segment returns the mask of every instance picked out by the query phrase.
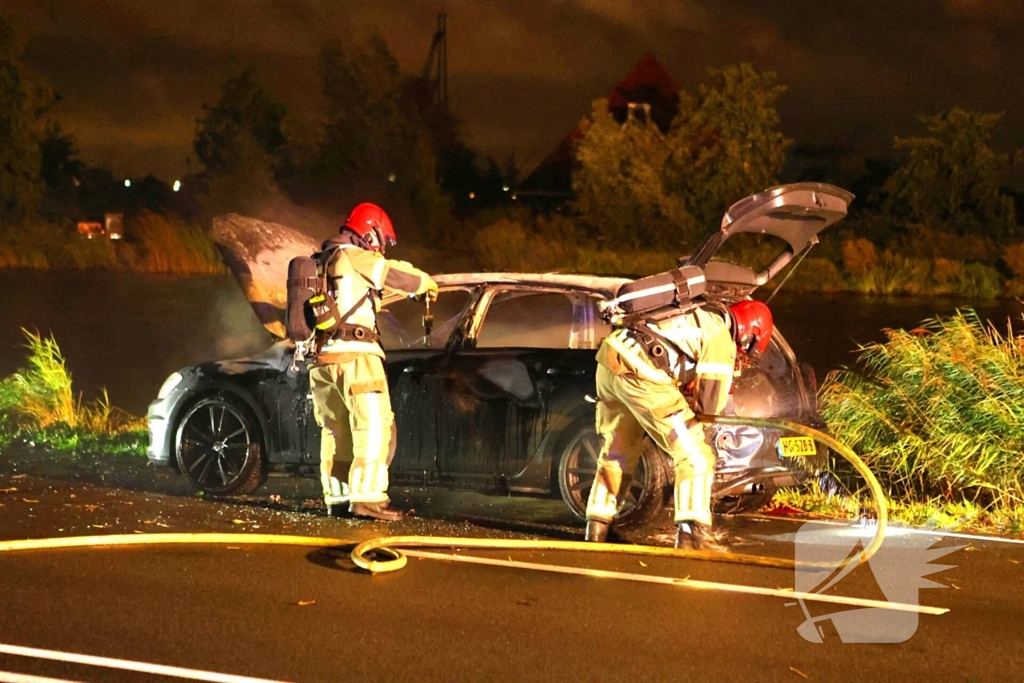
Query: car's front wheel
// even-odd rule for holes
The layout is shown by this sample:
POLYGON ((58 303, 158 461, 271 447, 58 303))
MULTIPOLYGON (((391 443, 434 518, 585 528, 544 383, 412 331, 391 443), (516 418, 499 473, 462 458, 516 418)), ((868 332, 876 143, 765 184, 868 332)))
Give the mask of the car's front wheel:
POLYGON ((252 492, 263 483, 264 470, 262 436, 258 422, 248 409, 236 401, 223 396, 217 395, 202 399, 189 408, 178 423, 175 440, 175 455, 180 472, 198 489, 206 493, 216 495, 244 494, 252 492))
MULTIPOLYGON (((558 470, 558 482, 561 496, 574 515, 585 520, 587 501, 596 476, 601 440, 590 419, 573 425, 566 431, 569 435, 561 452, 558 470)), ((640 526, 654 518, 664 508, 667 473, 663 455, 649 439, 644 439, 644 445, 639 463, 629 484, 625 500, 621 501, 614 525, 619 528, 630 528, 640 526)))

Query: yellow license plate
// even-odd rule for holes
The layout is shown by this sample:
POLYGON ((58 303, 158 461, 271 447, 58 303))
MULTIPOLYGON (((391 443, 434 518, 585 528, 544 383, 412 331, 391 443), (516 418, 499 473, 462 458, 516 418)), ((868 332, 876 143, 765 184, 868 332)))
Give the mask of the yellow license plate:
POLYGON ((783 457, 797 457, 812 456, 816 455, 816 448, 814 440, 809 437, 783 437, 778 440, 779 454, 783 457))

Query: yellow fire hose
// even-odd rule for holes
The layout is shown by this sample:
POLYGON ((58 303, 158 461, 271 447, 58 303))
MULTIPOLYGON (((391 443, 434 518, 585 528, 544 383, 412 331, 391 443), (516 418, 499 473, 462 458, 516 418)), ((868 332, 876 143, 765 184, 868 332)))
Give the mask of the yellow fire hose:
MULTIPOLYGON (((373 573, 397 571, 407 565, 407 557, 398 549, 427 548, 451 548, 497 550, 532 550, 575 551, 647 556, 672 557, 788 569, 842 568, 858 559, 858 555, 852 555, 839 564, 806 562, 752 555, 621 544, 547 540, 519 540, 416 536, 393 536, 372 539, 356 546, 351 553, 351 560, 359 567, 373 573), (373 559, 373 555, 383 556, 387 559, 373 559)), ((759 427, 792 432, 811 438, 842 456, 852 464, 867 483, 874 505, 877 523, 871 543, 859 553, 859 560, 864 563, 877 552, 884 539, 887 523, 887 513, 884 494, 878 481, 862 460, 849 448, 830 436, 810 427, 790 421, 726 416, 701 416, 702 421, 727 425, 759 427)))
MULTIPOLYGON (((884 539, 888 519, 884 496, 878 481, 864 463, 852 450, 826 434, 801 424, 779 420, 719 416, 701 417, 702 421, 730 425, 762 427, 797 433, 811 438, 846 458, 865 480, 872 495, 877 522, 871 543, 857 555, 852 555, 840 564, 804 562, 751 555, 620 544, 543 540, 519 540, 416 536, 381 537, 361 543, 352 550, 351 559, 359 567, 373 573, 397 571, 407 565, 407 557, 398 549, 431 548, 475 548, 489 550, 539 550, 592 552, 630 555, 672 557, 788 569, 840 569, 858 560, 865 562, 876 553, 884 539), (387 559, 374 559, 371 555, 383 556, 387 559)), ((279 545, 323 547, 348 545, 349 541, 333 538, 276 535, 242 534, 168 533, 164 534, 118 535, 0 541, 0 552, 44 549, 147 545, 206 544, 227 545, 279 545)), ((560 569, 553 566, 510 562, 510 566, 531 564, 529 568, 560 569)), ((591 570, 588 575, 603 575, 616 573, 591 570)), ((457 559, 453 556, 433 555, 439 559, 457 559)), ((479 562, 490 562, 480 557, 479 562)), ((431 555, 412 551, 418 555, 431 555)))

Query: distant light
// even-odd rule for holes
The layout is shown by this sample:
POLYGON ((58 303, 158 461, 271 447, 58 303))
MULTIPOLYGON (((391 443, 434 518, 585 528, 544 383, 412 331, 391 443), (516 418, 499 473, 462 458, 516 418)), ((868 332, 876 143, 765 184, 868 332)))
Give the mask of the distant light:
POLYGON ((121 239, 121 235, 117 233, 112 233, 109 235, 109 239, 113 240, 117 240, 121 239))
POLYGON ((468 196, 469 196, 470 199, 474 199, 476 195, 475 196, 475 192, 470 192, 468 196))
POLYGON ((131 182, 130 179, 125 179, 124 183, 125 187, 129 187, 131 186, 131 182))
POLYGON ((511 199, 514 200, 518 199, 517 198, 517 194, 516 193, 512 193, 511 195, 511 199))
POLYGON ((508 192, 510 188, 509 187, 508 185, 503 185, 502 189, 504 190, 502 191, 508 192))
POLYGON ((180 190, 181 186, 181 182, 180 180, 176 180, 173 184, 172 188, 174 192, 178 192, 180 190))
POLYGON ((389 183, 390 182, 394 183, 396 179, 396 175, 394 173, 390 173, 388 176, 389 183))

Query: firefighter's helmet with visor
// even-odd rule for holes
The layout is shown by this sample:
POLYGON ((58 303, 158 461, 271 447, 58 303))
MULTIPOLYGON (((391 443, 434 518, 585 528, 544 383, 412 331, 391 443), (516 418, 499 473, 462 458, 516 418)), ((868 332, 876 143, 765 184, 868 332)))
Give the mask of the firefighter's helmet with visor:
POLYGON ((768 306, 762 302, 751 300, 743 300, 729 306, 730 315, 732 319, 732 333, 739 351, 751 357, 758 357, 767 350, 773 330, 773 321, 771 312, 768 306))
POLYGON ((361 203, 353 209, 342 226, 342 230, 347 229, 354 232, 365 241, 371 250, 383 253, 386 248, 397 244, 397 236, 390 218, 382 208, 372 203, 361 203))

